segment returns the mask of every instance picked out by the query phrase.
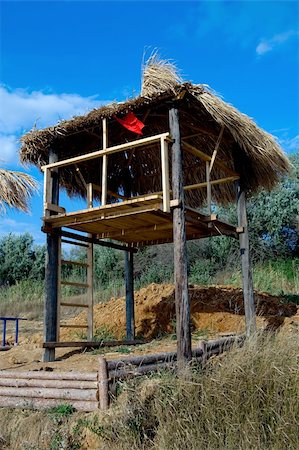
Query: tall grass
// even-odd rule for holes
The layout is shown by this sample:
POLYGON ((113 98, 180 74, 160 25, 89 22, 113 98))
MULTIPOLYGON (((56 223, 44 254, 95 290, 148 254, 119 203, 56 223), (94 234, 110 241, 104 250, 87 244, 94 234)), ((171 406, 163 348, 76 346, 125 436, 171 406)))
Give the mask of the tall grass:
POLYGON ((291 339, 286 335, 262 337, 258 336, 248 341, 242 349, 236 348, 219 358, 212 359, 204 371, 195 373, 192 378, 187 381, 177 379, 174 375, 164 375, 141 382, 129 385, 121 395, 117 405, 110 413, 110 420, 93 429, 103 440, 103 448, 120 449, 206 450, 227 449, 250 450, 256 449, 271 450, 299 449, 299 406, 298 336, 291 339))
MULTIPOLYGON (((254 285, 255 289, 268 292, 275 295, 294 294, 299 294, 299 258, 294 259, 281 259, 266 261, 262 263, 258 263, 253 266, 253 271, 254 285)), ((218 273, 215 279, 216 282, 226 284, 230 284, 238 286, 242 286, 242 279, 240 269, 228 275, 228 272, 218 273)))
POLYGON ((17 316, 21 314, 29 315, 29 319, 41 318, 43 310, 44 288, 44 282, 40 281, 29 280, 23 280, 14 285, 5 287, 3 286, 0 287, 0 315, 13 316, 17 316))

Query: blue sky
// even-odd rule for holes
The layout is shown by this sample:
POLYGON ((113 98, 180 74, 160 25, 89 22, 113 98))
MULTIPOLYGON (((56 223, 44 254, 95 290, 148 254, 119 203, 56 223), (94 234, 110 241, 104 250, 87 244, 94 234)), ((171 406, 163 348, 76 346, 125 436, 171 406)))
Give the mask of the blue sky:
MULTIPOLYGON (((35 125, 39 128, 54 124, 60 119, 83 113, 107 101, 125 99, 139 93, 141 64, 143 53, 158 48, 162 57, 173 59, 181 70, 184 79, 209 85, 225 99, 250 116, 263 128, 275 135, 287 152, 298 151, 299 141, 298 105, 299 101, 299 3, 294 1, 119 1, 0 1, 1 30, 0 69, 0 155, 2 167, 23 170, 18 163, 18 140, 21 134, 29 130, 35 125)), ((31 216, 9 210, 0 220, 0 235, 10 232, 31 232, 39 244, 45 238, 40 232, 42 209, 42 189, 33 199, 31 216)), ((42 178, 35 168, 26 168, 41 182, 42 178)))

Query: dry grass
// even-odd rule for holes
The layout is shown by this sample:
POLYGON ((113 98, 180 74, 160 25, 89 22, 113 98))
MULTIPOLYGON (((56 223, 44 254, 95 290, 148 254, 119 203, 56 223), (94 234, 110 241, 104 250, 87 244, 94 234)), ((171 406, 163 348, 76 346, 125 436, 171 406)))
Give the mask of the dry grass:
POLYGON ((26 212, 28 212, 28 203, 30 198, 33 193, 37 191, 38 186, 36 181, 32 177, 25 173, 2 169, 0 169, 0 213, 5 212, 6 206, 16 208, 26 212))
POLYGON ((160 92, 173 90, 175 93, 175 87, 183 82, 174 63, 168 60, 161 60, 157 52, 158 51, 154 51, 149 58, 142 67, 142 85, 141 96, 146 97, 150 97, 160 92))
POLYGON ((110 424, 95 429, 108 445, 101 448, 127 449, 200 450, 233 449, 240 450, 261 449, 282 450, 299 448, 298 422, 299 418, 299 402, 298 337, 278 336, 255 336, 240 349, 235 348, 229 353, 211 361, 203 373, 196 373, 191 381, 177 380, 173 375, 166 375, 150 379, 135 386, 129 385, 120 398, 118 405, 110 412, 110 424))

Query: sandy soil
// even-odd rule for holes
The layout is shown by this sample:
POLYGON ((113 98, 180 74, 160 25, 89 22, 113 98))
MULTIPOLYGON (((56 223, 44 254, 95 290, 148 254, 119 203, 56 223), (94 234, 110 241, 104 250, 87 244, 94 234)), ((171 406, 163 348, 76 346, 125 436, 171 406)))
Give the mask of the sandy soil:
MULTIPOLYGON (((71 370, 97 370, 98 353, 103 351, 108 359, 125 357, 129 354, 151 353, 163 351, 175 351, 176 343, 173 335, 175 326, 174 289, 173 285, 162 285, 152 284, 135 293, 135 318, 137 335, 150 340, 147 344, 136 346, 100 350, 81 353, 73 348, 56 349, 56 362, 46 364, 42 362, 42 322, 34 321, 23 322, 20 331, 20 345, 0 354, 0 370, 41 370, 49 368, 66 371, 71 370)), ((242 293, 241 289, 228 286, 190 286, 192 332, 193 334, 193 348, 197 345, 199 339, 207 339, 231 333, 240 333, 244 331, 245 325, 242 293)), ((258 316, 257 321, 259 328, 279 329, 299 333, 299 311, 294 304, 283 304, 280 298, 264 293, 257 292, 255 296, 258 316)), ((112 298, 109 302, 96 305, 94 309, 94 317, 95 329, 99 334, 108 333, 119 340, 125 336, 125 298, 117 299, 112 298)), ((81 340, 80 336, 81 330, 68 330, 64 328, 61 332, 61 341, 81 340)), ((79 325, 86 323, 86 314, 82 313, 72 318, 68 318, 65 322, 79 325)), ((8 335, 8 340, 11 341, 13 337, 8 335)))

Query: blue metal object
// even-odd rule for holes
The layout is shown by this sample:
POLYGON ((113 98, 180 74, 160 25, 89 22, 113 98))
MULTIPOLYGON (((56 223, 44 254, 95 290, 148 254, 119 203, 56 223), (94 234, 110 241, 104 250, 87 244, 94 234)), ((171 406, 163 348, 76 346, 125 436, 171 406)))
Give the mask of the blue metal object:
POLYGON ((1 319, 3 324, 2 333, 2 346, 5 347, 6 345, 6 335, 7 325, 7 321, 14 321, 15 323, 15 340, 14 345, 16 345, 18 344, 19 336, 19 321, 22 320, 27 320, 27 319, 15 317, 0 317, 0 321, 1 319))

